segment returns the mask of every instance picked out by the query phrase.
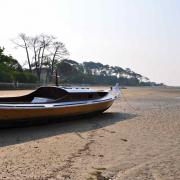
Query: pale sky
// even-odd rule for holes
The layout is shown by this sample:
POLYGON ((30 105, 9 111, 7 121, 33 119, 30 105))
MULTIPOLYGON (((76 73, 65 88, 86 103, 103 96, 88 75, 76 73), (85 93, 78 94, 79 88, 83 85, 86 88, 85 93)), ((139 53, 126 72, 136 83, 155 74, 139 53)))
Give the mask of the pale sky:
POLYGON ((6 47, 6 53, 10 54, 22 63, 26 58, 23 50, 14 48, 14 44, 10 40, 22 32, 28 35, 36 35, 42 33, 51 34, 58 37, 66 46, 70 53, 70 58, 79 62, 86 61, 93 61, 105 64, 120 66, 124 68, 129 68, 136 72, 148 77, 151 81, 162 82, 168 85, 180 85, 180 0, 91 0, 0 0, 0 15, 1 19, 0 34, 0 46, 6 47))

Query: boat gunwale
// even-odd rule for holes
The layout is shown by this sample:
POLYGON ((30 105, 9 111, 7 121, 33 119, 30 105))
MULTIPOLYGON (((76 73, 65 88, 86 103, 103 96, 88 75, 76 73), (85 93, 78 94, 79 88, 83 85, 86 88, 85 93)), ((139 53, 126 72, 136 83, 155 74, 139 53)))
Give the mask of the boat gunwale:
POLYGON ((14 104, 0 104, 0 110, 6 110, 15 109, 19 110, 30 109, 53 109, 69 107, 80 106, 96 104, 100 103, 113 101, 116 100, 116 97, 113 96, 108 93, 105 97, 93 100, 79 101, 64 102, 58 103, 40 104, 42 105, 36 104, 38 105, 34 104, 26 104, 26 106, 24 105, 19 104, 18 106, 14 104), (108 98, 106 97, 111 96, 108 98))

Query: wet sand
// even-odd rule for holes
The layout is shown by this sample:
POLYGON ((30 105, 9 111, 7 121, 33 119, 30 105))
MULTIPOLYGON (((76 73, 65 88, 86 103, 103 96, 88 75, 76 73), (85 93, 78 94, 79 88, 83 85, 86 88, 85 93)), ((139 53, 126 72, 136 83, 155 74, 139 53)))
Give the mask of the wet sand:
MULTIPOLYGON (((48 179, 52 179, 101 180, 111 179, 116 180, 139 180, 143 179, 162 180, 176 180, 180 179, 180 89, 176 88, 168 88, 162 87, 160 88, 133 88, 123 89, 123 95, 121 99, 115 102, 113 106, 102 115, 80 119, 75 119, 61 120, 57 123, 48 124, 37 126, 13 128, 9 129, 0 129, 0 179, 48 179)), ((0 91, 0 96, 9 96, 25 94, 30 91, 0 91)))

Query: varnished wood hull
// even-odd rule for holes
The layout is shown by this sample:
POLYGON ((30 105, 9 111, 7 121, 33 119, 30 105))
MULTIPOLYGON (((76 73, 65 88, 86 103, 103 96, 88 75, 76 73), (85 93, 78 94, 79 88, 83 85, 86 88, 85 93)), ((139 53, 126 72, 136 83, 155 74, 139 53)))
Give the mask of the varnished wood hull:
POLYGON ((17 107, 19 108, 0 108, 0 121, 16 120, 20 120, 21 119, 26 120, 36 118, 34 119, 43 118, 61 117, 70 116, 74 116, 88 114, 96 112, 102 112, 109 108, 112 104, 114 100, 115 99, 110 99, 110 100, 99 102, 89 104, 87 103, 82 103, 78 105, 78 104, 56 107, 42 107, 44 108, 39 107, 33 108, 29 107, 23 108, 17 107))

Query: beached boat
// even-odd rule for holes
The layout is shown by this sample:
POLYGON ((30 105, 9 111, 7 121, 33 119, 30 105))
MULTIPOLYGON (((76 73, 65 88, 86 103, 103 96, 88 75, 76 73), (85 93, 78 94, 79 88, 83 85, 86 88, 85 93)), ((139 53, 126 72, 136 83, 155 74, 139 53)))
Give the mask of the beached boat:
POLYGON ((91 113, 102 112, 106 110, 113 104, 114 100, 118 98, 119 94, 119 86, 117 85, 113 87, 108 91, 97 91, 89 88, 71 87, 51 86, 41 87, 29 94, 23 96, 15 97, 0 97, 0 121, 12 120, 16 120, 23 119, 23 120, 37 118, 43 118, 71 116, 82 115, 91 113))

